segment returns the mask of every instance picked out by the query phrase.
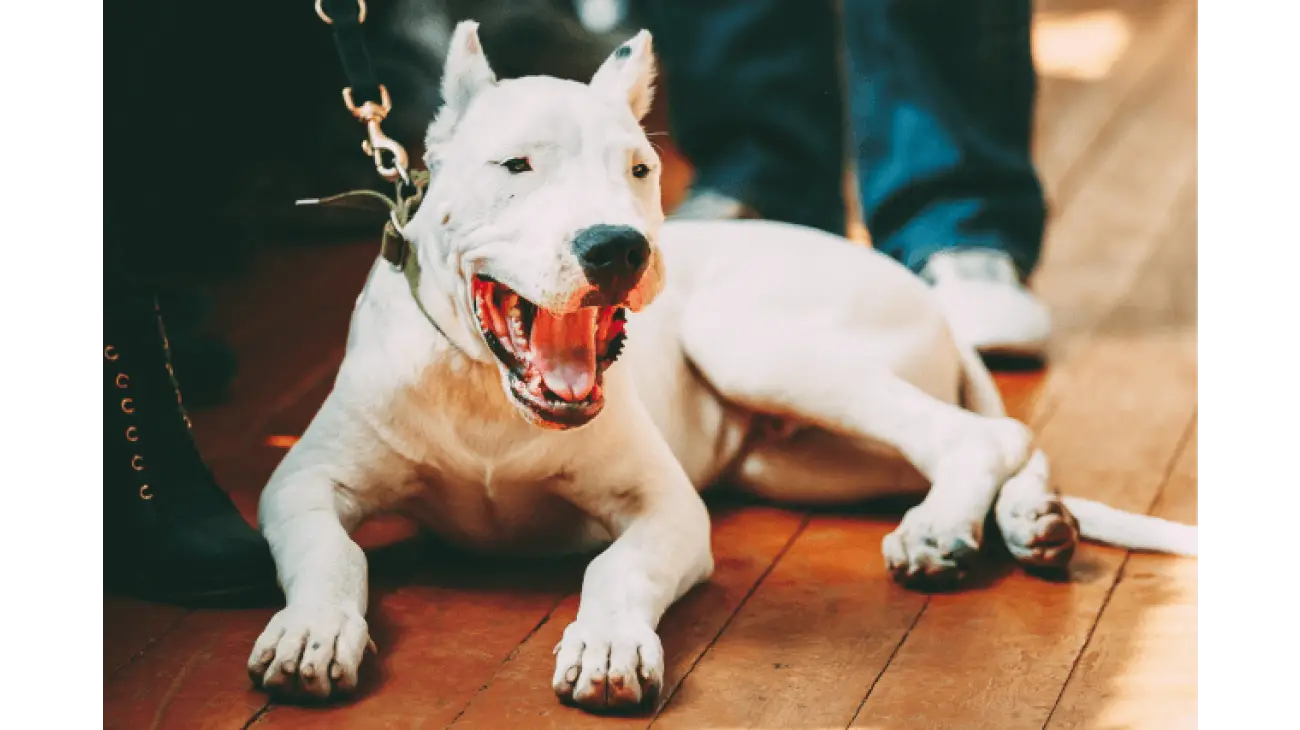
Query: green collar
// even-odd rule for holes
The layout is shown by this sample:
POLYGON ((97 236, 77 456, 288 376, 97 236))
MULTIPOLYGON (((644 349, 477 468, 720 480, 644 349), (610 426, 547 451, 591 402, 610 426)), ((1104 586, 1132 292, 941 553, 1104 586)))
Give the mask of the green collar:
POLYGON ((412 298, 427 322, 455 349, 464 355, 464 350, 446 333, 426 308, 419 294, 419 286, 421 269, 417 252, 406 237, 395 229, 394 217, 386 223, 381 241, 381 255, 403 274, 412 298))
POLYGON ((396 184, 395 195, 391 198, 374 190, 354 190, 323 198, 296 201, 298 205, 326 205, 339 203, 349 198, 360 197, 381 200, 389 209, 389 220, 385 223, 381 238, 381 256, 404 275, 410 293, 421 313, 440 335, 457 350, 463 352, 462 348, 444 331, 426 309, 419 295, 420 267, 416 251, 402 232, 422 200, 430 180, 429 171, 419 170, 410 172, 411 184, 415 191, 408 196, 403 194, 404 183, 399 180, 396 184))

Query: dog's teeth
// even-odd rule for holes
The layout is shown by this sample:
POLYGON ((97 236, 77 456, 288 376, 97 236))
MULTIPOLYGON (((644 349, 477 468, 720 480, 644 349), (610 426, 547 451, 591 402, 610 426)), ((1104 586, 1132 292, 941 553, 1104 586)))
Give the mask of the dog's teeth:
POLYGON ((480 318, 486 328, 500 340, 506 335, 506 326, 497 309, 491 305, 489 296, 485 290, 480 290, 477 306, 480 318))
POLYGON ((517 354, 521 357, 526 357, 528 353, 527 338, 524 331, 524 327, 521 310, 517 304, 513 304, 508 311, 508 320, 512 344, 517 354))

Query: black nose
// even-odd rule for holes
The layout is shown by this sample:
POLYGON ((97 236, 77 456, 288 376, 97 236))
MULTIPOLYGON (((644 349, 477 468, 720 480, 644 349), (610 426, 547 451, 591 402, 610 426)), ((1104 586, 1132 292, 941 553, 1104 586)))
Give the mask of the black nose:
POLYGON ((600 293, 607 304, 614 305, 621 302, 638 283, 648 264, 651 252, 650 244, 644 235, 632 227, 601 224, 582 229, 574 239, 574 251, 588 280, 600 293))

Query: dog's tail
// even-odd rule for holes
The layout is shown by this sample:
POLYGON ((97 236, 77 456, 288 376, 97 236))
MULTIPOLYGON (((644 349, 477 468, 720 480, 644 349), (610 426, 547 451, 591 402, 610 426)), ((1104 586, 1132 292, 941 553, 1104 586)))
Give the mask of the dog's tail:
POLYGON ((1062 501, 1078 521, 1082 538, 1133 550, 1149 551, 1186 556, 1197 556, 1198 527, 1150 516, 1128 512, 1094 501, 1075 497, 1063 496, 1062 501))
POLYGON ((962 402, 965 407, 974 412, 987 417, 1001 417, 1006 415, 1005 408, 1000 392, 989 370, 972 345, 956 340, 955 345, 958 351, 963 371, 962 388, 962 402))

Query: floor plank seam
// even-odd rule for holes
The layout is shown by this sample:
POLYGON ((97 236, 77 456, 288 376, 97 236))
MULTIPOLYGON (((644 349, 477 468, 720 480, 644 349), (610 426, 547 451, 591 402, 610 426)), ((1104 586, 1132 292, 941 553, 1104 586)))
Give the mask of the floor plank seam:
POLYGON ((194 653, 176 673, 172 678, 166 690, 163 694, 155 711, 149 726, 150 730, 155 730, 161 726, 163 718, 191 671, 199 664, 211 659, 210 649, 211 641, 204 648, 194 653))
POLYGON ((1169 482, 1178 463, 1193 440, 1197 430, 1197 423, 1199 408, 1199 403, 1193 409, 1187 426, 1182 434, 1176 447, 1173 460, 1170 469, 1165 475, 1160 488, 1146 509, 1146 514, 1154 514, 1165 498, 1169 490, 1169 482))
POLYGON ((241 728, 241 730, 248 730, 255 724, 272 709, 272 702, 268 700, 259 708, 241 728))
MULTIPOLYGON (((1161 255, 1172 239, 1180 231, 1178 223, 1170 212, 1177 209, 1187 195, 1197 189, 1197 176, 1194 168, 1188 175, 1167 211, 1160 211, 1168 220, 1149 239, 1154 242, 1132 269, 1134 273, 1126 285, 1113 296, 1109 302, 1099 308, 1098 314, 1066 339, 1052 358, 1050 365, 1056 367, 1074 357, 1103 336, 1107 328, 1114 325, 1131 295, 1144 285, 1146 279, 1162 269, 1161 255)), ((1045 391, 1038 397, 1054 412, 1064 395, 1063 389, 1059 384, 1046 381, 1045 391)), ((1032 426, 1036 431, 1049 421, 1046 416, 1032 419, 1032 426)), ((1049 371, 1045 378, 1052 377, 1049 371)))
POLYGON ((466 702, 456 714, 444 727, 453 727, 470 708, 474 702, 496 679, 501 669, 516 657, 525 645, 530 640, 545 626, 550 622, 555 612, 568 596, 559 596, 536 625, 532 627, 515 647, 500 663, 497 668, 466 702))
MULTIPOLYGON (((1064 680, 1043 725, 1044 730, 1049 727, 1056 712, 1091 643, 1105 612, 1124 576, 1134 551, 1126 551, 1106 594, 1095 615, 1092 622, 1064 680)), ((1195 431, 1195 410, 1167 462, 1160 479, 1160 486, 1145 513, 1149 515, 1166 490, 1183 452, 1195 431)))
POLYGON ((1057 344, 1049 353, 1048 368, 1041 391, 1036 396, 1028 411, 1033 417, 1027 422, 1037 433, 1046 424, 1064 396, 1062 387, 1052 379, 1051 370, 1059 368, 1100 337, 1121 313, 1126 301, 1143 283, 1145 279, 1162 267, 1161 254, 1174 236, 1178 235, 1180 227, 1173 212, 1197 189, 1197 174, 1194 167, 1182 183, 1167 211, 1159 211, 1168 220, 1150 236, 1151 246, 1132 268, 1132 278, 1111 297, 1109 301, 1097 308, 1097 314, 1070 331, 1061 333, 1057 344), (1033 408, 1042 403, 1044 411, 1034 415, 1033 408))
POLYGON ((146 654, 151 648, 172 633, 181 624, 184 619, 192 613, 191 611, 186 611, 181 614, 162 632, 156 636, 149 639, 146 643, 119 665, 113 668, 105 679, 106 683, 124 669, 146 654))
POLYGON ((647 726, 647 730, 658 720, 662 712, 671 702, 677 691, 712 648, 743 609, 750 599, 784 557, 812 520, 812 513, 805 512, 799 524, 792 534, 735 607, 719 629, 671 689, 667 691, 659 705, 655 710, 647 726))
POLYGON ((1131 551, 1126 553, 1120 564, 1103 600, 1098 609, 1080 647, 1074 658, 1049 712, 1042 726, 1044 730, 1049 727, 1054 716, 1082 660, 1088 649, 1097 630, 1101 618, 1115 593, 1130 559, 1132 555, 1131 551))
POLYGON ((864 696, 844 729, 849 730, 853 727, 875 688, 894 660, 930 605, 932 598, 928 596, 922 606, 891 652, 884 665, 868 687, 864 696))

